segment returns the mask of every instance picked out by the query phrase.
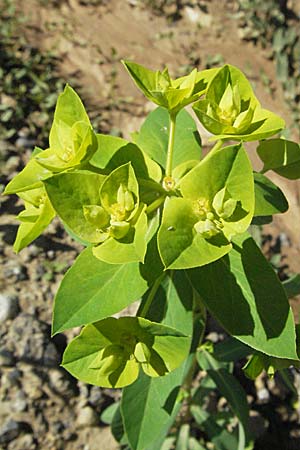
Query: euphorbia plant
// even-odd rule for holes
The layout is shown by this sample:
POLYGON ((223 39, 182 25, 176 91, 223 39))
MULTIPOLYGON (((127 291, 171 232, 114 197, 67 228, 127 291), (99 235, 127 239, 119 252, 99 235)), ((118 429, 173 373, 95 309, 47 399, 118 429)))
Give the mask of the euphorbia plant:
MULTIPOLYGON (((40 234, 57 214, 68 233, 86 247, 65 276, 55 298, 53 318, 53 334, 82 325, 81 333, 68 344, 61 365, 80 380, 100 386, 124 389, 122 400, 111 419, 115 436, 131 449, 159 449, 183 402, 188 400, 192 417, 203 429, 205 420, 197 387, 193 379, 200 366, 221 390, 239 421, 239 439, 231 441, 231 449, 244 448, 250 437, 246 434, 248 414, 246 395, 230 373, 223 350, 203 342, 207 311, 218 321, 231 338, 226 345, 241 356, 253 354, 245 368, 249 376, 255 376, 265 369, 270 373, 298 362, 295 326, 284 287, 249 233, 249 227, 287 210, 288 204, 282 192, 263 173, 270 169, 289 178, 299 178, 300 151, 297 144, 280 139, 264 140, 284 129, 284 121, 274 113, 262 108, 245 76, 234 66, 192 72, 184 77, 173 80, 167 70, 154 72, 132 62, 123 62, 130 75, 146 97, 159 106, 149 115, 131 142, 121 138, 95 133, 77 93, 68 85, 59 97, 50 134, 48 150, 35 149, 27 166, 6 187, 5 194, 16 193, 26 204, 18 218, 21 222, 15 242, 15 250, 20 251, 40 234), (202 156, 201 139, 194 120, 183 108, 191 102, 198 118, 217 141, 206 156, 202 156), (261 140, 257 151, 265 166, 260 174, 254 172, 243 142, 261 140), (122 314, 119 319, 111 317, 138 299, 140 303, 135 318, 122 314)), ((188 433, 186 448, 203 448, 188 433)), ((179 422, 179 439, 184 438, 179 422)))

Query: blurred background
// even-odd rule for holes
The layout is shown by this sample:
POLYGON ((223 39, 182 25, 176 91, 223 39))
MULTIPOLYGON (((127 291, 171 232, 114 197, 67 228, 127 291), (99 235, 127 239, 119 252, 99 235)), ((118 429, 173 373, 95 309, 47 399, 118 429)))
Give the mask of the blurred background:
MULTIPOLYGON (((168 66, 172 77, 184 75, 194 68, 204 69, 229 63, 237 66, 245 72, 263 106, 282 116, 287 123, 286 137, 299 141, 300 119, 300 0, 15 0, 0 0, 0 187, 2 191, 7 182, 25 166, 35 145, 46 148, 56 100, 66 82, 76 89, 83 100, 96 131, 129 138, 131 132, 137 130, 147 114, 154 107, 137 90, 120 63, 120 59, 129 59, 156 70, 168 66)), ((88 386, 73 379, 59 367, 62 353, 73 332, 50 339, 51 310, 54 295, 64 274, 79 252, 81 247, 64 234, 62 225, 56 220, 49 226, 45 234, 18 255, 11 250, 18 224, 13 218, 21 209, 16 196, 6 197, 1 196, 0 255, 2 268, 0 274, 0 450, 112 450, 120 448, 101 416, 106 407, 116 401, 120 392, 88 386)), ((299 404, 300 374, 293 369, 287 381, 276 376, 272 381, 263 375, 254 383, 246 379, 238 366, 235 373, 247 390, 251 411, 251 427, 256 438, 255 449, 287 450, 300 448, 299 404)), ((263 227, 257 239, 282 280, 294 273, 300 273, 300 184, 269 175, 285 192, 292 209, 263 227)), ((298 322, 299 301, 296 297, 291 303, 298 322)), ((217 340, 219 329, 212 326, 206 333, 214 333, 217 340)), ((203 144, 207 145, 208 134, 202 130, 203 144)), ((221 399, 216 396, 214 407, 218 409, 221 399)), ((254 163, 258 164, 250 145, 249 150, 254 163)))

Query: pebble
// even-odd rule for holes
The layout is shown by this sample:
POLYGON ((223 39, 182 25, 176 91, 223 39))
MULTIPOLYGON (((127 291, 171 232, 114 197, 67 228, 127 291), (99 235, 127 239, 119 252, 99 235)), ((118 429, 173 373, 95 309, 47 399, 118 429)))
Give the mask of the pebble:
POLYGON ((17 264, 12 267, 8 267, 8 268, 4 270, 4 273, 5 277, 9 278, 16 277, 16 280, 19 281, 23 281, 28 279, 27 267, 26 269, 26 267, 22 265, 17 264))
POLYGON ((0 322, 5 322, 10 319, 12 319, 16 317, 19 311, 18 297, 2 294, 0 294, 0 322))
POLYGON ((49 377, 49 383, 52 390, 67 398, 74 396, 74 389, 72 388, 72 384, 70 380, 68 379, 66 373, 58 369, 49 369, 48 375, 49 377))
POLYGON ((29 314, 21 313, 15 319, 12 323, 12 325, 9 330, 8 336, 8 340, 14 344, 14 352, 17 358, 23 361, 33 363, 31 362, 43 363, 44 351, 50 340, 50 331, 49 326, 29 314))
POLYGON ((28 405, 27 402, 26 397, 23 391, 19 390, 18 390, 15 395, 11 402, 11 406, 13 411, 18 412, 23 412, 27 409, 28 405))
POLYGON ((22 430, 22 424, 12 419, 8 419, 0 428, 0 444, 6 444, 10 442, 16 438, 21 434, 22 430))
POLYGON ((15 359, 13 353, 5 349, 1 350, 0 351, 0 367, 10 367, 14 366, 15 362, 15 359))
POLYGON ((88 399, 89 403, 93 406, 100 406, 103 401, 103 397, 102 390, 98 387, 96 386, 92 386, 90 390, 89 398, 88 399))
POLYGON ((36 450, 37 448, 34 438, 31 434, 27 433, 15 440, 8 446, 8 450, 36 450))
POLYGON ((99 421, 98 417, 95 411, 89 406, 85 406, 79 410, 77 418, 77 426, 80 427, 88 427, 98 425, 99 421))

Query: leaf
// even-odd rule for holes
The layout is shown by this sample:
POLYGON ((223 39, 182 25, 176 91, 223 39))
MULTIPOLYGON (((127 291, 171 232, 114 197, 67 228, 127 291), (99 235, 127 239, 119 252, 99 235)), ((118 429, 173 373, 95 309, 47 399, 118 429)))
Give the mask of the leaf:
POLYGON ((66 130, 70 130, 74 123, 82 121, 88 125, 90 125, 90 121, 83 105, 79 97, 73 89, 67 84, 62 94, 59 95, 56 106, 54 116, 53 124, 50 133, 49 140, 50 148, 55 149, 60 147, 61 141, 60 129, 61 127, 66 130))
POLYGON ((300 149, 298 144, 294 142, 282 139, 272 139, 270 140, 261 142, 257 148, 257 152, 264 164, 263 171, 264 172, 271 170, 288 179, 296 179, 300 178, 300 149))
POLYGON ((254 192, 252 168, 245 150, 240 145, 227 147, 209 154, 182 178, 179 185, 183 198, 173 197, 166 200, 160 229, 158 235, 158 245, 161 258, 166 268, 179 269, 202 266, 218 259, 230 251, 231 247, 230 241, 233 236, 246 230, 251 222, 254 208, 254 192), (204 229, 199 229, 200 225, 204 229))
POLYGON ((97 321, 116 313, 123 309, 140 298, 147 289, 147 284, 140 274, 138 263, 133 263, 118 265, 105 263, 93 256, 91 248, 86 248, 79 256, 73 265, 68 271, 62 281, 55 298, 53 321, 53 335, 66 329, 97 321), (122 285, 122 289, 117 289, 117 285, 122 285))
POLYGON ((122 61, 125 67, 137 86, 144 94, 147 98, 160 106, 164 107, 170 111, 174 116, 179 111, 185 106, 195 101, 205 92, 208 82, 216 72, 216 69, 210 69, 200 72, 195 69, 186 76, 172 80, 169 75, 167 67, 162 71, 153 71, 133 62, 126 61, 122 61))
POLYGON ((119 405, 113 417, 113 420, 111 426, 111 431, 113 435, 117 442, 118 442, 122 445, 127 445, 128 443, 123 424, 121 413, 120 404, 119 405))
POLYGON ((145 211, 142 211, 139 216, 135 224, 131 228, 128 234, 124 238, 119 240, 111 238, 109 238, 99 245, 94 247, 93 248, 93 254, 102 261, 103 261, 109 264, 122 264, 136 261, 143 262, 144 260, 147 248, 147 217, 145 211))
MULTIPOLYGON (((187 335, 191 335, 193 330, 193 290, 188 278, 184 271, 168 271, 160 282, 158 286, 153 285, 149 292, 145 293, 144 300, 147 300, 148 296, 151 296, 152 302, 146 317, 157 322, 163 321, 163 323, 176 329, 187 335), (154 287, 157 290, 154 292, 154 287)), ((143 304, 142 302, 141 308, 143 308, 143 304)))
POLYGON ((229 336, 228 338, 214 346, 214 350, 213 355, 218 361, 225 362, 235 362, 247 356, 252 353, 252 349, 248 346, 244 344, 236 339, 229 336))
POLYGON ((78 171, 76 172, 70 172, 59 174, 45 181, 45 185, 47 193, 56 212, 63 222, 69 227, 71 231, 81 239, 88 242, 95 243, 100 242, 102 237, 101 226, 96 222, 87 220, 84 208, 88 206, 101 206, 99 190, 105 178, 104 176, 87 171, 78 171))
POLYGON ((111 404, 102 412, 100 417, 102 422, 108 425, 111 425, 113 420, 113 418, 117 410, 120 406, 120 402, 116 402, 111 404))
POLYGON ((162 175, 160 167, 147 154, 143 153, 137 145, 119 137, 111 136, 109 135, 97 134, 98 149, 94 154, 89 162, 95 167, 102 169, 108 168, 108 169, 113 170, 120 166, 130 162, 137 176, 145 179, 150 178, 157 182, 160 182, 162 175))
MULTIPOLYGON (((149 114, 142 126, 135 143, 151 158, 152 158, 163 167, 165 167, 166 161, 168 143, 169 129, 170 126, 168 112, 162 108, 157 108, 149 114)), ((176 122, 173 167, 191 159, 198 160, 201 158, 201 139, 194 121, 190 115, 184 109, 177 115, 176 122)))
POLYGON ((58 172, 75 167, 79 167, 83 163, 88 161, 95 150, 97 146, 96 137, 90 125, 89 125, 84 122, 75 122, 70 129, 66 126, 59 130, 60 134, 55 147, 51 147, 38 154, 35 158, 41 165, 54 172, 58 172))
POLYGON ((214 445, 215 450, 237 450, 238 446, 238 442, 236 437, 233 433, 229 433, 224 427, 219 426, 212 416, 199 406, 197 405, 192 405, 190 409, 193 416, 195 420, 201 427, 205 432, 214 445))
POLYGON ((63 367, 79 380, 102 387, 123 387, 132 383, 137 379, 141 367, 148 376, 159 377, 168 373, 179 367, 188 354, 191 339, 174 329, 139 317, 122 317, 118 319, 111 317, 84 327, 79 336, 72 340, 65 350, 62 363, 63 367))
POLYGON ((189 440, 190 429, 190 425, 188 424, 183 424, 180 429, 178 435, 175 450, 189 450, 188 442, 189 440))
POLYGON ((130 162, 117 168, 107 176, 101 186, 100 193, 101 204, 102 204, 109 214, 116 216, 115 220, 125 220, 127 221, 134 217, 139 205, 139 188, 134 171, 130 162), (118 216, 124 216, 124 218, 118 216))
POLYGON ((180 403, 177 398, 184 376, 184 365, 183 365, 166 376, 157 378, 150 378, 142 373, 134 384, 124 389, 121 404, 121 412, 126 433, 131 450, 144 450, 147 446, 167 433, 175 418, 180 408, 180 403))
POLYGON ((247 141, 263 139, 275 134, 285 127, 285 122, 277 115, 267 110, 261 108, 260 104, 256 98, 249 82, 242 72, 234 66, 226 65, 219 70, 209 84, 207 89, 206 98, 195 103, 193 108, 197 116, 206 129, 215 135, 210 139, 229 139, 247 141))
POLYGON ((232 251, 220 260, 200 268, 188 271, 191 282, 214 317, 218 320, 228 333, 253 348, 269 355, 281 358, 298 359, 296 351, 295 338, 296 340, 293 318, 284 290, 275 273, 260 251, 253 239, 247 234, 235 238, 232 251))
POLYGON ((48 198, 45 194, 43 188, 38 188, 27 191, 23 191, 18 194, 21 198, 25 199, 25 210, 21 212, 17 218, 21 221, 14 244, 14 251, 19 252, 37 238, 51 222, 56 215, 48 198), (39 204, 29 201, 37 194, 39 204))
POLYGON ((167 200, 163 213, 162 223, 158 233, 158 244, 160 256, 166 268, 175 269, 181 269, 194 267, 203 265, 220 258, 231 250, 231 244, 225 239, 207 240, 194 231, 194 226, 198 219, 193 210, 193 206, 191 202, 183 198, 176 198, 174 197, 167 200))
POLYGON ((24 191, 41 187, 43 186, 42 181, 47 178, 52 176, 52 172, 38 164, 33 157, 27 164, 22 171, 15 176, 7 185, 3 194, 6 195, 24 191))
POLYGON ((249 411, 246 394, 237 379, 226 370, 220 364, 210 353, 201 348, 197 355, 197 359, 198 363, 203 370, 207 371, 209 377, 211 377, 215 383, 221 395, 225 397, 229 404, 233 412, 239 419, 245 429, 248 427, 249 411))
POLYGON ((279 213, 284 213, 288 208, 288 203, 283 193, 280 188, 276 186, 273 182, 263 175, 259 173, 254 173, 255 200, 255 207, 254 216, 268 216, 279 213))

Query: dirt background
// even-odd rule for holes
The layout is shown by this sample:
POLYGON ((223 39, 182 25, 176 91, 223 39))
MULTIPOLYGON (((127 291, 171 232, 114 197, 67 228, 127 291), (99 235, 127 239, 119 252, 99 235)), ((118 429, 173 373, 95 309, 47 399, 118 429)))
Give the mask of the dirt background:
MULTIPOLYGON (((58 76, 78 89, 99 132, 108 132, 128 138, 141 124, 145 116, 153 107, 137 90, 120 63, 120 59, 131 59, 156 70, 168 66, 173 77, 182 75, 195 66, 200 69, 225 62, 235 65, 244 71, 254 86, 255 91, 263 106, 279 114, 290 124, 290 112, 285 103, 281 84, 276 81, 275 68, 268 49, 244 41, 237 2, 228 0, 167 2, 159 12, 149 1, 128 0, 94 1, 64 0, 56 1, 29 0, 16 2, 16 15, 26 18, 19 26, 18 33, 31 45, 43 53, 51 51, 57 58, 58 76), (262 76, 262 72, 270 81, 267 89, 262 76)), ((1 296, 10 299, 11 313, 0 324, 1 349, 0 354, 1 377, 0 392, 0 449, 17 450, 37 449, 50 450, 111 450, 119 448, 107 428, 99 420, 99 415, 107 405, 115 401, 120 393, 86 386, 73 380, 58 367, 62 352, 72 332, 51 341, 50 336, 51 311, 53 298, 62 277, 81 249, 65 235, 60 223, 54 221, 43 236, 18 255, 14 255, 11 248, 17 227, 14 217, 20 208, 16 198, 2 198, 2 213, 0 224, 1 247, 0 252, 3 268, 0 274, 1 296)), ((270 178, 280 186, 289 200, 290 211, 273 219, 273 223, 264 227, 263 232, 272 248, 278 247, 280 263, 285 264, 285 274, 300 272, 300 185, 270 173, 270 178)), ((16 148, 0 148, 4 153, 1 183, 6 184, 26 162, 30 155, 28 140, 16 148)), ((261 168, 254 149, 249 146, 249 152, 256 168, 261 168)), ((288 410, 286 420, 296 425, 299 418, 288 410)), ((300 14, 300 4, 296 1, 291 4, 296 13, 300 14)), ((265 418, 261 423, 261 435, 268 429, 265 418)), ((205 130, 200 130, 205 145, 209 136, 205 130)), ((286 449, 277 439, 272 448, 286 449)), ((296 299, 292 304, 297 320, 298 304, 296 299)), ((257 391, 265 389, 267 382, 263 380, 257 391)), ((270 393, 259 401, 269 402, 270 393)), ((291 439, 298 438, 295 432, 291 439)), ((269 434, 270 449, 272 439, 269 434)))

